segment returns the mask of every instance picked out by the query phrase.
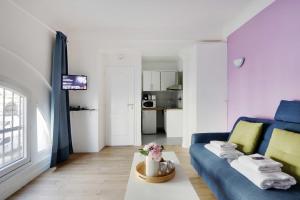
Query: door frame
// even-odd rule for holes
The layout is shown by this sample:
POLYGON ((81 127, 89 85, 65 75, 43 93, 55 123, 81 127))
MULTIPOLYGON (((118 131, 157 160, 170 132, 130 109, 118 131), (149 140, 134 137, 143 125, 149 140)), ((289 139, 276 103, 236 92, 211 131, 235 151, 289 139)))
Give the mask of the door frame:
POLYGON ((133 69, 134 77, 134 112, 134 126, 133 141, 133 145, 138 146, 140 146, 142 142, 141 141, 141 95, 142 81, 141 66, 137 66, 131 65, 133 66, 125 65, 107 65, 104 70, 105 76, 104 82, 105 84, 104 90, 105 98, 105 105, 104 110, 105 116, 104 121, 105 119, 105 142, 107 146, 108 144, 108 139, 109 135, 108 126, 109 118, 107 108, 108 102, 107 104, 107 100, 106 93, 108 88, 109 90, 107 83, 107 70, 109 70, 109 68, 129 68, 133 69))

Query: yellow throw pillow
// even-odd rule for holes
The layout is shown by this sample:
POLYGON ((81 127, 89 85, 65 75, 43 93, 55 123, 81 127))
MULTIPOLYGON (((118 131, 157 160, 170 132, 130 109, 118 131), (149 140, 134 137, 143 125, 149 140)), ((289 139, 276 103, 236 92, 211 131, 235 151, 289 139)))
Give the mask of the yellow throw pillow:
POLYGON ((300 181, 300 134, 284 130, 278 129, 274 129, 272 135, 271 139, 269 144, 265 155, 270 158, 282 163, 284 165, 283 167, 283 171, 293 176, 299 181, 300 181))
POLYGON ((237 149, 245 153, 246 154, 250 154, 254 153, 256 147, 260 136, 261 135, 263 123, 254 123, 240 120, 234 129, 229 139, 229 141, 238 145, 237 149))

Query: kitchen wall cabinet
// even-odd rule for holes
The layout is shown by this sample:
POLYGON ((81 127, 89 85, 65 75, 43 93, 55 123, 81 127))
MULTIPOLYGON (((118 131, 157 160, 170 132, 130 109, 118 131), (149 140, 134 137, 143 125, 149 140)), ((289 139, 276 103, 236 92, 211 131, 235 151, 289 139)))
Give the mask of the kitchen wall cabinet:
POLYGON ((175 84, 176 82, 176 72, 174 71, 172 72, 161 72, 161 91, 166 91, 168 87, 169 87, 175 84))
POLYGON ((152 72, 150 71, 143 71, 143 91, 152 91, 152 86, 151 88, 152 84, 152 77, 151 79, 152 75, 152 72))
POLYGON ((151 73, 152 87, 152 91, 160 91, 160 85, 161 87, 160 78, 161 80, 160 76, 160 72, 152 71, 151 73))
POLYGON ((143 91, 160 91, 160 72, 152 71, 144 71, 143 74, 143 91))

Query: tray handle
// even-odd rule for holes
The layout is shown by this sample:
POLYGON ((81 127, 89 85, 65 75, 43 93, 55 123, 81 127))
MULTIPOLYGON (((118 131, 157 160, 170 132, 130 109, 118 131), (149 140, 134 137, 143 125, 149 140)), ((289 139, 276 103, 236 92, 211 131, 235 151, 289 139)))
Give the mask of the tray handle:
POLYGON ((140 175, 138 175, 138 177, 144 180, 146 180, 146 178, 140 175))

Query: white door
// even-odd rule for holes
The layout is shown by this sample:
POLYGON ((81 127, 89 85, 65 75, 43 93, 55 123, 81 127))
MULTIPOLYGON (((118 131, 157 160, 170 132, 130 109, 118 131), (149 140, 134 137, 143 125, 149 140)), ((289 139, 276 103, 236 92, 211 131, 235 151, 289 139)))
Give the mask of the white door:
POLYGON ((152 72, 150 71, 144 71, 143 74, 143 91, 152 91, 152 82, 151 78, 152 74, 151 76, 152 72))
POLYGON ((106 120, 107 144, 112 146, 127 145, 134 145, 134 115, 135 111, 134 92, 134 69, 129 67, 111 67, 106 69, 106 120))
POLYGON ((176 73, 174 72, 161 72, 161 90, 163 91, 167 90, 167 88, 173 85, 175 85, 176 81, 176 75, 175 77, 176 73))
POLYGON ((151 76, 152 74, 151 78, 152 86, 152 91, 160 91, 160 72, 158 72, 152 71, 151 76))

